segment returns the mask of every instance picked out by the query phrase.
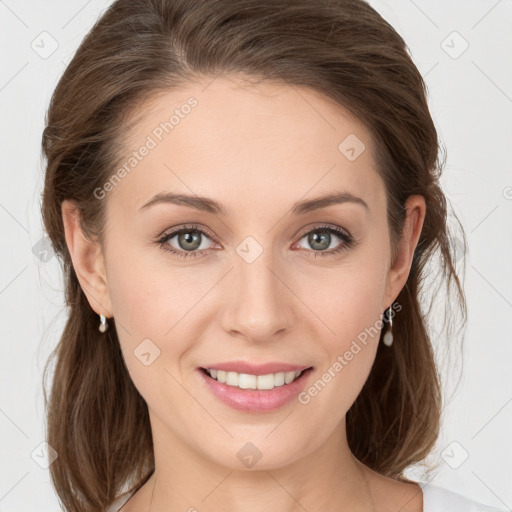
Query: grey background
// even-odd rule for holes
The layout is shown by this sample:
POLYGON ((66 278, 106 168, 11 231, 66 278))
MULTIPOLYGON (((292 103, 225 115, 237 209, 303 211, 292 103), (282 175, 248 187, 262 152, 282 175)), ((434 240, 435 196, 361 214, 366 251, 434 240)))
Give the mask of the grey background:
MULTIPOLYGON (((445 380, 445 392, 450 401, 445 411, 442 435, 429 461, 440 463, 432 482, 498 508, 512 508, 512 428, 512 338, 512 258, 512 136, 512 2, 508 0, 455 1, 451 0, 374 0, 370 2, 404 38, 429 88, 429 106, 448 155, 442 183, 449 199, 464 226, 470 244, 465 283, 469 312, 462 368, 438 355, 445 380)), ((44 242, 39 208, 43 173, 40 146, 45 110, 58 79, 85 33, 111 1, 44 1, 0 0, 0 145, 0 225, 2 232, 0 267, 1 392, 0 397, 0 512, 36 510, 43 512, 60 510, 49 480, 48 451, 44 445, 44 414, 41 375, 46 358, 59 339, 66 315, 59 264, 44 242)), ((410 471, 410 478, 424 480, 421 466, 410 471)), ((451 341, 439 335, 438 346, 451 341)))

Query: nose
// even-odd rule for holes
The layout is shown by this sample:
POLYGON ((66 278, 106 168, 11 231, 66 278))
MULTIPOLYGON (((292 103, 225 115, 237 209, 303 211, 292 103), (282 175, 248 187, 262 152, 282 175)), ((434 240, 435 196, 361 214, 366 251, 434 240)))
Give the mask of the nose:
POLYGON ((235 259, 235 265, 231 273, 231 280, 226 288, 227 295, 222 316, 222 325, 226 332, 239 337, 244 337, 250 341, 267 341, 285 333, 294 325, 295 319, 293 309, 293 294, 286 282, 286 278, 281 266, 276 266, 275 261, 271 257, 271 251, 264 251, 255 262, 249 263, 240 258, 235 259))

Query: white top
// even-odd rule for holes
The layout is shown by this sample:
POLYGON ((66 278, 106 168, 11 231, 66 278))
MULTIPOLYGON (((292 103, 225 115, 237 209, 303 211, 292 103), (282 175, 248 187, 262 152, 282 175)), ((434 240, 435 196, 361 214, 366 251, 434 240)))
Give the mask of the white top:
MULTIPOLYGON (((423 512, 508 512, 504 509, 491 507, 472 500, 464 496, 433 484, 428 484, 425 482, 417 482, 423 490, 423 512)), ((121 507, 126 503, 131 496, 131 493, 127 492, 118 497, 109 508, 106 512, 118 512, 121 507)))
POLYGON ((417 482, 423 490, 423 512, 507 512, 506 509, 496 508, 482 504, 462 495, 439 486, 430 483, 422 482, 417 482))

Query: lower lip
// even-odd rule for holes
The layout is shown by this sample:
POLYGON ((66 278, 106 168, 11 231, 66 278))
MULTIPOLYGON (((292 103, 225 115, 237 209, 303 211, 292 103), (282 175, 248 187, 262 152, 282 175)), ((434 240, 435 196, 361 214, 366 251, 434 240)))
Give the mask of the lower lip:
POLYGON ((303 372, 300 376, 291 383, 276 387, 271 390, 263 390, 243 389, 221 383, 210 377, 203 369, 197 369, 213 394, 225 404, 237 410, 253 412, 268 412, 276 410, 288 403, 298 396, 305 386, 309 376, 313 369, 309 368, 303 372))

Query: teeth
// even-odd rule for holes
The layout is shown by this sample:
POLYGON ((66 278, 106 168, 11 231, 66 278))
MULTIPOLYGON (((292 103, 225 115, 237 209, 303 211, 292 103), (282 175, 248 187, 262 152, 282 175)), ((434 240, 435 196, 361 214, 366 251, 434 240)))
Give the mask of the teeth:
POLYGON ((224 371, 212 369, 206 369, 207 373, 213 378, 220 382, 234 387, 238 387, 242 389, 250 389, 269 390, 290 383, 300 376, 302 371, 281 372, 277 373, 257 376, 248 374, 241 374, 231 371, 224 371))

